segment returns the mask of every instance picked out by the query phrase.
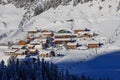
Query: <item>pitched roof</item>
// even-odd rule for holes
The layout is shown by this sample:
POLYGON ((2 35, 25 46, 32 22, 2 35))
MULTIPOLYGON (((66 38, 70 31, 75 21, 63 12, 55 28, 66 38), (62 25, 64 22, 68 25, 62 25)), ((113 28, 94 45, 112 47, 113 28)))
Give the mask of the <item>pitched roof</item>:
POLYGON ((70 38, 55 38, 54 41, 70 41, 72 39, 70 38))
POLYGON ((70 35, 71 36, 73 34, 69 33, 56 33, 53 35, 58 36, 69 36, 70 35))

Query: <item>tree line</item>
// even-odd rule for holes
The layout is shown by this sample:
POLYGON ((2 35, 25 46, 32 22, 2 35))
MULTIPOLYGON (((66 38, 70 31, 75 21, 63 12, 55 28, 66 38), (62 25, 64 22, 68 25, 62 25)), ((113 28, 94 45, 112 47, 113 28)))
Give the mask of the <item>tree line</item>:
MULTIPOLYGON (((30 58, 22 60, 16 59, 12 59, 14 58, 10 59, 9 60, 7 65, 4 64, 4 61, 1 61, 0 64, 0 80, 97 80, 93 78, 92 78, 84 76, 85 75, 79 76, 76 75, 70 74, 68 70, 64 71, 59 69, 57 65, 55 64, 44 61, 44 59, 40 60, 38 57, 38 59, 30 58)), ((109 79, 105 79, 99 78, 101 79, 97 79, 98 80, 111 80, 109 79)))

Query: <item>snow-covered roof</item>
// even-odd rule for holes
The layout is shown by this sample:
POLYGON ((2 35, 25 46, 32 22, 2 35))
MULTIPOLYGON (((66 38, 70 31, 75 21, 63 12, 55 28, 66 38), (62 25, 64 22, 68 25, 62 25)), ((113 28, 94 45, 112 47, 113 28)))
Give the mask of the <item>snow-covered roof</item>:
POLYGON ((43 32, 40 34, 51 34, 53 32, 43 32))
POLYGON ((99 44, 99 41, 89 41, 86 43, 91 44, 99 44))
POLYGON ((35 45, 27 44, 27 47, 33 47, 35 45))
POLYGON ((42 47, 42 45, 35 45, 35 49, 43 48, 42 47))
POLYGON ((37 39, 34 40, 29 43, 32 44, 40 44, 41 42, 41 40, 37 40, 39 39, 35 40, 37 39))
POLYGON ((89 33, 87 31, 85 32, 78 32, 78 34, 82 34, 82 35, 87 33, 88 35, 89 33))
POLYGON ((12 48, 16 48, 20 49, 25 46, 23 45, 13 45, 12 48))
POLYGON ((37 50, 35 49, 29 49, 30 52, 35 52, 37 50))
POLYGON ((54 41, 70 41, 72 39, 70 38, 55 38, 54 41))
POLYGON ((66 44, 69 45, 77 45, 77 42, 72 43, 70 42, 66 44))
POLYGON ((47 39, 46 38, 42 38, 41 40, 42 42, 46 42, 47 39))
POLYGON ((98 44, 100 42, 93 40, 82 40, 77 42, 80 44, 98 44))
POLYGON ((58 36, 69 36, 70 35, 71 36, 73 34, 69 33, 56 33, 53 35, 58 36))

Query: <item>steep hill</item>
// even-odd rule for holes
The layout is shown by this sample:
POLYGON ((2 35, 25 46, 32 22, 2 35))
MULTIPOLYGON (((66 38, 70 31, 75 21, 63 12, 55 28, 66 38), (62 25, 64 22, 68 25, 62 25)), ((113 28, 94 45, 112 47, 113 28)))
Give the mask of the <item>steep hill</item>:
MULTIPOLYGON (((120 0, 0 0, 0 43, 3 44, 7 44, 9 40, 10 41, 15 43, 22 39, 26 38, 26 31, 30 29, 30 30, 39 29, 48 29, 56 31, 62 29, 66 29, 72 31, 73 29, 88 28, 92 30, 92 32, 96 32, 100 34, 99 37, 102 37, 107 39, 106 45, 99 49, 98 48, 98 53, 97 55, 94 49, 84 51, 74 50, 66 51, 65 49, 57 52, 62 53, 66 56, 63 57, 51 58, 49 60, 55 63, 57 63, 61 66, 69 68, 74 74, 74 70, 77 71, 76 69, 80 67, 82 64, 82 70, 84 66, 82 63, 78 65, 76 64, 84 60, 88 60, 102 54, 113 51, 120 50, 120 0), (67 20, 71 20, 72 18, 73 22, 67 22, 67 20), (64 63, 68 63, 69 64, 64 64, 64 63)), ((1 58, 0 60, 9 58, 5 56, 0 54, 1 58)), ((89 60, 88 62, 86 62, 85 66, 89 64, 89 60)), ((5 51, 1 48, 0 49, 1 51, 5 51)), ((75 74, 80 72, 79 71, 75 73, 75 74)), ((94 66, 92 67, 96 67, 98 66, 94 66)))
MULTIPOLYGON (((4 37, 0 38, 3 40, 0 42, 4 42, 4 39, 7 43, 8 39, 10 42, 11 40, 15 42, 17 40, 18 40, 24 36, 18 38, 14 36, 16 36, 21 35, 21 31, 23 36, 24 33, 24 31, 30 28, 35 28, 39 29, 44 28, 54 29, 54 30, 62 28, 66 28, 70 30, 71 30, 72 26, 74 28, 82 28, 82 27, 86 28, 91 28, 91 30, 96 31, 96 30, 106 37, 111 38, 109 37, 114 36, 115 38, 115 30, 119 27, 120 15, 120 0, 79 0, 73 0, 75 1, 69 0, 28 0, 29 1, 25 0, 8 0, 4 2, 4 0, 2 1, 6 4, 2 5, 0 6, 2 6, 0 10, 2 11, 1 14, 2 16, 4 13, 4 15, 4 16, 0 18, 1 19, 0 23, 2 27, 0 28, 2 28, 1 31, 3 31, 2 29, 5 29, 7 30, 5 38, 4 37), (8 13, 15 16, 16 14, 17 16, 17 17, 12 17, 13 20, 8 20, 4 20, 3 17, 5 17, 8 19, 10 19, 10 16, 5 15, 5 14, 8 14, 8 13), (69 19, 73 19, 75 21, 71 23, 68 23, 65 21, 69 19), (5 9, 8 10, 10 10, 10 11, 5 13, 3 10, 5 9), (14 5, 16 8, 15 7, 11 10, 10 7, 14 5), (12 31, 10 31, 10 28, 12 28, 12 31), (18 15, 19 15, 21 16, 18 17, 18 15), (6 29, 7 27, 9 29, 6 29), (112 35, 113 33, 114 35, 112 35), (13 39, 14 37, 14 41, 13 39), (8 21, 10 22, 7 22, 8 21), (18 22, 15 22, 16 21, 18 22), (10 24, 12 25, 9 25, 10 24), (7 36, 9 37, 6 37, 7 36)), ((1 33, 2 35, 0 36, 3 36, 3 33, 1 33)))

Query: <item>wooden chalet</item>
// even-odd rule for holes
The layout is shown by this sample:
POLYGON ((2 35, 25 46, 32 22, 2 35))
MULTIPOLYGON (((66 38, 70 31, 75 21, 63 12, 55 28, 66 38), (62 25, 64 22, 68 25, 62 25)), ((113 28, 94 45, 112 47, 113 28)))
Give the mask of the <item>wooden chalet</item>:
POLYGON ((16 53, 17 49, 8 49, 10 50, 6 50, 5 53, 5 54, 10 56, 15 55, 15 51, 16 53))
POLYGON ((41 42, 41 39, 35 39, 28 44, 33 45, 37 45, 41 44, 42 40, 41 42))
POLYGON ((29 54, 36 54, 37 53, 37 49, 29 49, 29 54))
POLYGON ((76 29, 74 30, 74 34, 77 34, 79 32, 85 32, 90 31, 90 30, 86 28, 84 29, 76 29))
POLYGON ((71 42, 71 35, 72 37, 71 33, 58 33, 54 35, 54 43, 57 44, 68 44, 66 43, 71 42))
POLYGON ((34 36, 37 32, 37 30, 28 30, 27 33, 27 39, 31 40, 32 38, 33 40, 34 36))
POLYGON ((41 38, 41 41, 44 45, 46 43, 47 39, 48 38, 41 38))
POLYGON ((60 39, 56 38, 58 39, 54 39, 54 43, 57 44, 68 44, 66 43, 71 42, 71 38, 61 38, 63 39, 59 38, 60 39))
POLYGON ((34 49, 34 45, 28 44, 25 46, 29 49, 34 49))
POLYGON ((53 37, 58 38, 71 38, 72 34, 70 33, 58 33, 53 35, 55 36, 53 37))
POLYGON ((77 37, 88 38, 92 38, 93 36, 94 35, 87 33, 89 32, 78 32, 77 35, 77 37))
POLYGON ((33 34, 37 33, 37 30, 28 30, 27 33, 29 34, 33 34))
POLYGON ((88 44, 88 48, 99 48, 100 47, 99 44, 92 43, 94 44, 88 44))
POLYGON ((42 43, 38 45, 34 45, 36 46, 34 48, 38 50, 42 50, 43 48, 43 44, 42 43))
POLYGON ((44 57, 51 57, 51 51, 40 51, 39 53, 39 57, 43 58, 44 57))
POLYGON ((27 54, 27 50, 25 49, 21 49, 17 51, 16 50, 15 55, 19 56, 17 55, 23 55, 27 54))
POLYGON ((89 42, 88 44, 88 48, 99 48, 100 47, 100 43, 98 42, 89 42))
POLYGON ((68 43, 67 44, 67 49, 77 49, 77 43, 76 42, 72 43, 70 42, 68 43))
POLYGON ((41 33, 42 37, 52 37, 53 35, 52 31, 46 30, 42 30, 41 33))

